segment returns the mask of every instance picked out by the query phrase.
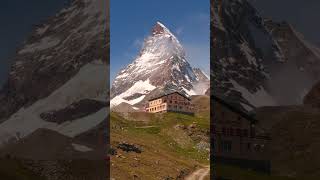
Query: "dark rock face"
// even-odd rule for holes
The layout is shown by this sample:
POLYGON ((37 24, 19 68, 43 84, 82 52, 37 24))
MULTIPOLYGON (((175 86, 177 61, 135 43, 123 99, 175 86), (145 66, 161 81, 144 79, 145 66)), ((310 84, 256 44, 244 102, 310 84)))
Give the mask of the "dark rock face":
POLYGON ((304 104, 308 104, 318 108, 320 108, 320 82, 318 83, 317 83, 305 97, 304 100, 304 104))
POLYGON ((152 31, 152 35, 162 34, 165 33, 165 30, 163 26, 160 25, 162 24, 157 23, 156 24, 153 28, 152 31))
POLYGON ((208 88, 205 93, 205 95, 210 96, 210 88, 208 88))
POLYGON ((118 144, 117 148, 127 152, 131 152, 140 153, 142 152, 142 150, 133 144, 123 143, 119 143, 121 144, 118 144))
POLYGON ((141 93, 135 93, 135 94, 125 97, 124 99, 129 101, 137 98, 143 96, 141 95, 145 95, 141 93))
POLYGON ((49 122, 54 122, 60 124, 67 121, 72 121, 89 115, 95 113, 101 109, 107 106, 106 102, 97 101, 95 100, 86 99, 82 100, 78 101, 80 102, 75 102, 63 109, 46 112, 41 113, 40 116, 43 120, 45 120, 49 122))
POLYGON ((194 73, 198 81, 202 81, 203 82, 209 81, 209 79, 208 78, 200 68, 193 68, 194 73))
POLYGON ((189 169, 182 169, 184 170, 180 170, 179 175, 174 179, 179 180, 183 180, 184 179, 191 173, 189 169))

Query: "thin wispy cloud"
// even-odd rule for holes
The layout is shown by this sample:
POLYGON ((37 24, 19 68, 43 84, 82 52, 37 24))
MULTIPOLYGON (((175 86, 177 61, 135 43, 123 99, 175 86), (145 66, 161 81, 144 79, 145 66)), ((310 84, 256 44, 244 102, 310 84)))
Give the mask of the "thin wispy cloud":
POLYGON ((200 24, 198 23, 202 24, 204 23, 208 25, 209 25, 210 21, 210 15, 206 13, 202 12, 197 12, 199 13, 195 13, 188 17, 188 21, 195 24, 200 24))
POLYGON ((184 27, 178 27, 175 31, 175 33, 178 35, 182 35, 180 34, 184 31, 184 27))
POLYGON ((133 47, 137 48, 141 48, 143 44, 143 39, 135 39, 133 43, 133 47))
POLYGON ((206 73, 209 74, 210 70, 210 64, 209 57, 210 59, 210 54, 209 52, 210 48, 208 45, 197 43, 187 43, 183 45, 186 52, 186 57, 188 61, 193 67, 197 67, 201 69, 206 73))

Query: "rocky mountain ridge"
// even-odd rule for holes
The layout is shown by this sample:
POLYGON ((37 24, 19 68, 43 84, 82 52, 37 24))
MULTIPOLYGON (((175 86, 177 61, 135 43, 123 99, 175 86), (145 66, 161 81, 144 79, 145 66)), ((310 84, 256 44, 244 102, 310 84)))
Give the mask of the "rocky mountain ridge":
POLYGON ((224 0, 213 3, 211 10, 212 16, 211 31, 212 35, 211 48, 211 69, 212 83, 214 84, 212 92, 234 105, 245 111, 250 111, 258 107, 267 106, 287 105, 302 104, 304 95, 311 89, 312 85, 320 79, 320 61, 317 48, 305 41, 301 35, 288 23, 278 23, 261 17, 256 9, 250 3, 245 0, 224 0))

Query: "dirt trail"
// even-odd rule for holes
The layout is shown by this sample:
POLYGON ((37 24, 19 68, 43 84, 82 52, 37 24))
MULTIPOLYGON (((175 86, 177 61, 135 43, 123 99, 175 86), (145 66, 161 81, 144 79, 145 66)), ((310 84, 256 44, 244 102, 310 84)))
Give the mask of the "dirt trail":
POLYGON ((210 176, 210 167, 204 167, 206 168, 199 169, 187 177, 186 178, 185 180, 203 180, 206 178, 204 177, 210 176))

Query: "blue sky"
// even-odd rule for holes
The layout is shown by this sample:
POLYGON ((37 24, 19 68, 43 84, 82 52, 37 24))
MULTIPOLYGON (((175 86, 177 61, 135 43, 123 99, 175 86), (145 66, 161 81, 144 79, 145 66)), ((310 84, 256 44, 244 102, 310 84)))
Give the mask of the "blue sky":
POLYGON ((1 22, 0 34, 0 87, 7 77, 8 72, 11 61, 14 56, 16 49, 21 46, 23 42, 28 36, 33 29, 33 25, 38 24, 43 20, 50 16, 55 14, 59 10, 67 4, 70 1, 66 0, 30 0, 26 1, 18 0, 2 0, 0 8, 0 24, 1 22))
POLYGON ((132 1, 124 0, 110 0, 110 27, 111 69, 111 80, 113 80, 121 68, 125 68, 128 64, 132 62, 137 55, 142 45, 144 38, 150 34, 151 29, 157 21, 160 21, 174 33, 184 47, 187 54, 188 60, 192 66, 201 68, 208 73, 210 68, 209 65, 209 57, 210 39, 209 41, 210 31, 209 27, 210 19, 210 4, 209 0, 196 1, 194 0, 163 0, 159 1, 151 0, 136 0, 132 1))

